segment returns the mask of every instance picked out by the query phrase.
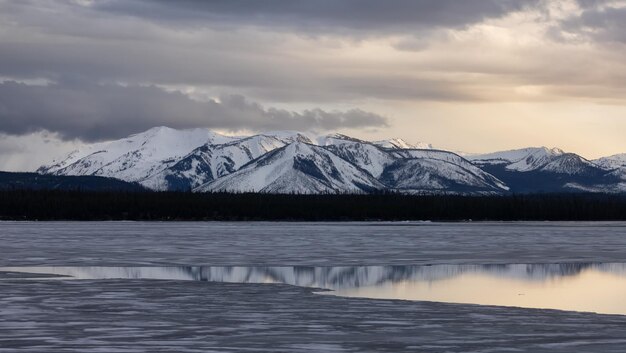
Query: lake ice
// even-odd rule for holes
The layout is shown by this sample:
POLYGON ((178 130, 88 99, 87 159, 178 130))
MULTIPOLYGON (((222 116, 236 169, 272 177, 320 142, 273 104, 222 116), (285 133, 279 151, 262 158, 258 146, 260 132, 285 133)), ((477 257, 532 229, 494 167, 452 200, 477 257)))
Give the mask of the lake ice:
POLYGON ((362 351, 393 352, 411 350, 437 352, 502 351, 514 347, 520 351, 545 352, 564 351, 623 352, 626 315, 599 315, 582 311, 617 313, 621 308, 557 307, 568 301, 564 294, 573 293, 593 304, 619 303, 622 287, 607 287, 622 282, 622 263, 626 261, 626 225, 622 223, 284 223, 261 223, 23 222, 1 222, 0 227, 0 267, 33 267, 49 274, 51 266, 83 279, 61 278, 24 279, 17 273, 0 272, 0 351, 98 352, 103 351, 141 352, 254 351, 302 352, 319 351, 362 351), (553 303, 544 307, 563 310, 516 308, 524 302, 494 302, 492 296, 507 296, 519 301, 529 300, 547 290, 552 291, 553 303), (443 298, 441 293, 457 293, 457 297, 443 298), (323 295, 318 287, 334 290, 323 295), (226 282, 206 282, 210 278, 226 282), (460 299, 474 297, 463 304, 460 299))

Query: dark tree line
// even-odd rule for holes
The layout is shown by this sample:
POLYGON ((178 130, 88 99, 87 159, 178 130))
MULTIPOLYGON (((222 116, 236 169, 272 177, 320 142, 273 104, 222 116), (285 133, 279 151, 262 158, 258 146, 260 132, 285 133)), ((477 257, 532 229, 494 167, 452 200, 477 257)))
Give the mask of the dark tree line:
POLYGON ((147 189, 136 183, 131 183, 112 178, 93 176, 61 176, 45 174, 29 173, 4 172, 0 171, 0 190, 72 190, 95 191, 144 191, 147 189))
POLYGON ((48 190, 0 190, 0 219, 5 220, 228 220, 243 221, 247 220, 330 221, 371 220, 439 220, 443 221, 474 220, 626 220, 626 196, 590 194, 549 194, 494 196, 439 196, 387 194, 363 195, 278 195, 246 193, 242 194, 215 193, 209 194, 178 192, 103 192, 48 190))

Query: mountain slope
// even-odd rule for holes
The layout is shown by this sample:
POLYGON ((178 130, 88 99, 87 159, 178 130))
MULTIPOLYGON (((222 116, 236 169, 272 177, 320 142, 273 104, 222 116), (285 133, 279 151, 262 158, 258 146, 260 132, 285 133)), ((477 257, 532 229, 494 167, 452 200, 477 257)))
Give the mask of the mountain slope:
POLYGON ((599 177, 605 174, 603 169, 591 162, 578 155, 571 153, 565 153, 554 157, 547 163, 537 170, 545 172, 559 173, 563 174, 584 176, 591 177, 599 177))
POLYGON ((327 193, 366 192, 380 189, 384 187, 372 176, 322 147, 302 142, 294 142, 285 147, 273 151, 249 163, 236 172, 199 187, 194 190, 202 192, 211 191, 246 192, 277 193, 298 193, 302 194, 327 193))
POLYGON ((498 152, 482 155, 476 155, 468 156, 472 161, 483 170, 493 175, 504 182, 509 186, 512 192, 525 193, 548 192, 613 192, 620 189, 616 184, 620 182, 619 178, 608 173, 606 169, 574 153, 568 153, 556 148, 550 149, 542 147, 498 152))
POLYGON ((196 149, 176 163, 141 181, 142 184, 153 189, 162 190, 189 190, 234 172, 247 163, 273 150, 284 146, 293 141, 308 141, 308 138, 301 135, 287 135, 282 133, 277 136, 272 134, 255 135, 219 145, 211 144, 206 144, 196 149))
POLYGON ((139 181, 173 164, 179 159, 203 144, 210 143, 223 143, 233 140, 233 138, 223 136, 206 129, 178 130, 164 127, 157 127, 142 133, 133 135, 127 138, 114 141, 89 145, 71 154, 64 160, 51 166, 45 166, 39 169, 40 173, 59 175, 87 175, 113 177, 127 181, 139 181))
POLYGON ((327 149, 336 155, 365 170, 373 176, 378 178, 385 168, 387 166, 394 162, 397 158, 385 149, 368 142, 356 139, 343 135, 336 134, 327 136, 324 140, 325 145, 327 149))
POLYGON ((369 142, 356 139, 340 134, 326 136, 324 142, 327 149, 336 155, 366 171, 383 183, 390 190, 406 192, 442 191, 451 192, 501 192, 507 189, 505 185, 494 177, 484 172, 460 156, 449 152, 434 150, 403 149, 397 148, 390 149, 380 147, 369 142))
POLYGON ((623 153, 597 159, 593 161, 596 164, 607 170, 616 169, 621 167, 626 168, 626 153, 623 153))
POLYGON ((476 165, 504 165, 506 170, 520 172, 539 171, 575 175, 602 174, 599 166, 574 153, 567 153, 557 148, 549 149, 545 147, 529 148, 491 153, 480 155, 471 155, 467 157, 476 165))
POLYGON ((506 165, 506 169, 514 171, 525 172, 540 169, 555 158, 564 154, 562 150, 555 148, 549 149, 545 147, 533 148, 535 147, 515 150, 503 151, 485 154, 473 155, 468 155, 467 158, 476 164, 483 165, 506 165))
MULTIPOLYGON (((436 172, 440 175, 436 178, 441 178, 449 181, 445 184, 452 185, 456 185, 455 189, 466 191, 467 188, 491 189, 493 191, 505 191, 509 190, 508 186, 501 180, 478 167, 466 159, 452 152, 437 150, 420 150, 409 149, 394 151, 393 154, 399 160, 409 160, 413 159, 424 160, 431 160, 432 162, 424 165, 425 169, 428 165, 431 174, 436 172)), ((416 163, 412 162, 405 165, 410 168, 414 168, 416 163)), ((419 182, 416 187, 422 188, 419 182)), ((398 165, 393 168, 398 168, 398 165)))
POLYGON ((486 192, 495 193, 502 192, 508 189, 505 185, 495 178, 474 167, 467 169, 457 164, 436 159, 422 158, 414 158, 410 159, 400 159, 386 168, 379 179, 388 186, 399 191, 408 192, 430 193, 434 192, 461 193, 479 193, 486 192))

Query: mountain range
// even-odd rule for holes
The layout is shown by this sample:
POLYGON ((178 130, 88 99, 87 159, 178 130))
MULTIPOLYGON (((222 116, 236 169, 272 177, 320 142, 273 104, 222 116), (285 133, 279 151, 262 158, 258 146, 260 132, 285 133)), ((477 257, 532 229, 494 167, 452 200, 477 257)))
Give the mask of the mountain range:
POLYGON ((86 145, 63 158, 38 169, 37 173, 50 175, 93 176, 107 177, 140 184, 149 189, 162 191, 169 190, 203 192, 315 193, 346 193, 397 192, 412 194, 496 194, 550 192, 597 192, 626 193, 626 154, 618 155, 592 160, 554 148, 537 147, 483 154, 462 154, 436 149, 425 143, 412 144, 400 139, 366 141, 339 134, 316 136, 290 131, 271 132, 248 136, 227 136, 205 129, 178 130, 165 127, 158 127, 118 140, 86 145))

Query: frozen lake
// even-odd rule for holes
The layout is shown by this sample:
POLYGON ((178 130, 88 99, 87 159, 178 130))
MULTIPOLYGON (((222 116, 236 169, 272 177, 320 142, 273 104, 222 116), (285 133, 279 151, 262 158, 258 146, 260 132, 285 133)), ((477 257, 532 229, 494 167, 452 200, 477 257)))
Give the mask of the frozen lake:
POLYGON ((487 352, 510 350, 534 352, 575 351, 624 352, 626 315, 601 315, 579 311, 623 313, 623 269, 626 258, 626 224, 622 223, 182 223, 104 222, 81 223, 63 222, 1 222, 0 231, 0 291, 0 352, 111 352, 212 352, 257 351, 300 352, 372 351, 487 352), (75 277, 24 279, 24 274, 6 271, 40 272, 39 278, 53 273, 75 277), (568 293, 582 299, 572 307, 566 307, 568 293), (335 295, 318 295, 319 288, 333 289, 335 295))
POLYGON ((165 222, 0 222, 0 266, 59 265, 121 266, 152 265, 275 265, 302 265, 313 266, 451 264, 600 262, 626 262, 626 223, 568 223, 546 222, 508 223, 289 223, 271 222, 265 223, 245 222, 239 223, 165 222))

